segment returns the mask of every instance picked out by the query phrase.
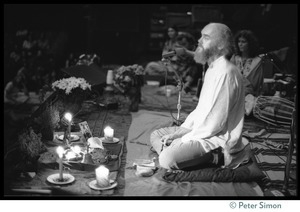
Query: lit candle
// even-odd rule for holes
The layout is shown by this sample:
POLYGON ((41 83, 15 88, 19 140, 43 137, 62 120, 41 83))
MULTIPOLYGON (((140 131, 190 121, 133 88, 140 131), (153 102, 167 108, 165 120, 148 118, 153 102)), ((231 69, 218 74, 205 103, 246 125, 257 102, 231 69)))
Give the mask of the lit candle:
POLYGON ((58 149, 56 150, 59 157, 59 178, 61 182, 63 179, 63 170, 62 163, 62 159, 64 152, 64 148, 60 146, 56 148, 58 149))
POLYGON ((98 186, 102 187, 106 187, 109 186, 110 182, 109 184, 109 169, 108 169, 104 166, 100 165, 102 166, 99 166, 96 170, 95 168, 96 179, 98 186))
POLYGON ((78 155, 82 152, 80 147, 77 145, 71 148, 72 149, 74 153, 78 155))
POLYGON ((113 71, 112 70, 108 70, 107 74, 106 83, 107 84, 109 85, 113 84, 113 71))
POLYGON ((67 137, 69 140, 70 142, 71 138, 71 129, 72 115, 71 113, 66 113, 64 117, 65 117, 65 118, 68 122, 68 128, 67 137))
POLYGON ((75 158, 76 158, 76 153, 73 151, 68 151, 65 156, 67 160, 69 160, 75 158))
POLYGON ((104 136, 107 140, 112 141, 114 136, 114 129, 110 128, 112 127, 107 126, 104 130, 104 136))

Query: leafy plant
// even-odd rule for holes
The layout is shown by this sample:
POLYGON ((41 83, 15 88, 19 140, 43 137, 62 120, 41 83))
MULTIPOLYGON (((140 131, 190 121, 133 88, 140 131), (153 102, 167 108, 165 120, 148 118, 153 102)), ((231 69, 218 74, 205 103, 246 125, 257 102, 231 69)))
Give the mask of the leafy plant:
POLYGON ((134 65, 128 66, 122 66, 118 68, 115 75, 114 86, 119 89, 122 93, 126 93, 133 87, 141 87, 144 83, 143 74, 144 76, 144 69, 142 66, 135 64, 134 65))

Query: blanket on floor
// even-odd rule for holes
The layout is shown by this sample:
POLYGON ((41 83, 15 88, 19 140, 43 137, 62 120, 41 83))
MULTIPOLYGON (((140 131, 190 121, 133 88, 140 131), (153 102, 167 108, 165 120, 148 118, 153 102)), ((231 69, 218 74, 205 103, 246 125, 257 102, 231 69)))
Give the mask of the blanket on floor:
POLYGON ((136 143, 150 146, 150 135, 154 130, 166 127, 172 126, 174 120, 173 119, 170 113, 164 112, 160 112, 145 110, 140 110, 136 113, 132 113, 132 122, 129 129, 128 136, 128 141, 131 143, 136 143))
MULTIPOLYGON (((126 143, 127 149, 125 173, 125 182, 124 195, 127 196, 262 196, 263 194, 258 184, 252 181, 252 182, 216 182, 208 181, 204 182, 196 181, 165 181, 158 172, 149 177, 141 177, 136 174, 136 169, 132 166, 136 161, 141 159, 152 160, 153 158, 157 158, 157 154, 151 151, 149 141, 151 132, 158 127, 162 127, 167 126, 173 122, 169 112, 158 112, 143 110, 141 110, 136 113, 132 113, 132 122, 128 134, 128 138, 126 143)), ((155 160, 157 168, 159 161, 155 160)))
MULTIPOLYGON (((154 111, 170 111, 174 113, 176 118, 178 100, 179 94, 179 90, 175 87, 173 87, 169 86, 172 90, 170 98, 166 96, 166 86, 160 86, 162 87, 156 86, 144 85, 142 88, 142 101, 139 106, 140 109, 142 109, 154 111)), ((188 94, 181 92, 180 105, 181 103, 181 112, 185 113, 189 113, 196 108, 197 102, 193 101, 193 95, 188 93, 188 94)))
MULTIPOLYGON (((245 121, 243 132, 244 136, 247 136, 250 142, 252 152, 255 157, 258 166, 263 172, 267 176, 267 180, 264 185, 266 189, 270 188, 280 190, 283 188, 285 166, 288 153, 288 144, 290 137, 290 130, 282 128, 277 128, 269 125, 259 120, 254 117, 248 117, 245 121)), ((289 187, 288 189, 291 195, 297 195, 297 187, 295 179, 289 179, 289 187)), ((292 159, 291 170, 296 170, 296 148, 292 159)))

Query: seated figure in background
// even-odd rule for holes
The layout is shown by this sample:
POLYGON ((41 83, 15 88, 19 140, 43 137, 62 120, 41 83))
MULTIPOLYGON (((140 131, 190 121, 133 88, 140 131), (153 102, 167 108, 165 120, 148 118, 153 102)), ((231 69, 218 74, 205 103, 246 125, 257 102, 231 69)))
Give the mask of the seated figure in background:
POLYGON ((25 109, 24 104, 25 103, 29 100, 29 93, 26 85, 25 76, 23 72, 23 69, 20 69, 17 74, 12 80, 7 83, 4 89, 4 109, 5 119, 8 118, 8 121, 11 123, 18 121, 28 116, 26 115, 21 115, 21 116, 16 113, 16 111, 23 110, 25 109))
MULTIPOLYGON (((160 66, 164 66, 159 70, 163 71, 162 76, 166 74, 165 79, 161 79, 160 85, 178 85, 178 80, 180 80, 182 84, 183 91, 187 93, 190 91, 192 86, 196 86, 199 79, 201 75, 201 71, 199 71, 199 65, 195 61, 193 57, 193 53, 190 53, 195 50, 195 39, 190 33, 186 32, 182 32, 176 37, 176 41, 173 47, 173 50, 179 50, 175 55, 171 56, 167 59, 164 59, 164 63, 159 62, 160 66)), ((149 65, 145 69, 148 70, 148 74, 154 74, 154 71, 149 73, 149 65)))
POLYGON ((262 59, 258 56, 259 50, 259 45, 258 40, 252 31, 248 30, 241 30, 236 33, 234 40, 236 53, 232 56, 231 60, 239 69, 244 77, 244 82, 246 90, 245 91, 245 96, 249 94, 254 95, 252 96, 257 96, 261 95, 263 87, 263 67, 261 64, 262 59))
MULTIPOLYGON (((192 86, 196 86, 199 78, 201 74, 199 70, 199 66, 196 63, 194 59, 192 54, 184 53, 186 54, 179 54, 174 56, 171 60, 171 62, 168 68, 173 72, 177 72, 182 79, 183 83, 183 89, 186 93, 190 91, 192 86)), ((196 44, 195 39, 190 33, 184 32, 177 36, 175 48, 183 48, 189 51, 194 51, 195 49, 196 44)))
POLYGON ((23 72, 23 69, 20 69, 17 74, 12 80, 7 83, 4 89, 4 103, 12 106, 13 105, 17 105, 23 103, 29 98, 28 95, 29 94, 28 91, 25 80, 25 76, 23 72), (22 94, 23 98, 20 97, 22 94))
MULTIPOLYGON (((157 75, 164 76, 165 74, 168 70, 166 66, 164 65, 162 61, 154 61, 148 63, 145 68, 145 74, 148 75, 157 75)), ((162 52, 162 55, 173 50, 176 44, 176 39, 178 35, 178 29, 176 26, 172 26, 168 28, 168 38, 166 42, 164 44, 162 52)))
POLYGON ((177 26, 174 25, 174 26, 169 27, 168 30, 168 37, 169 37, 167 41, 164 44, 163 51, 162 49, 162 54, 164 54, 173 50, 175 45, 176 45, 176 39, 178 35, 179 32, 177 26))
POLYGON ((281 96, 280 92, 284 86, 291 94, 293 91, 293 84, 292 79, 284 78, 288 81, 281 81, 275 79, 278 74, 283 76, 288 72, 284 69, 289 66, 286 66, 279 64, 283 59, 286 54, 286 49, 283 49, 276 51, 269 52, 265 54, 259 54, 259 43, 256 37, 252 31, 248 30, 241 30, 236 33, 234 41, 235 41, 235 47, 236 53, 232 56, 231 60, 239 69, 244 76, 245 94, 245 114, 249 115, 253 112, 253 108, 256 107, 257 99, 261 96, 270 96, 275 95, 279 97, 281 96), (274 85, 270 89, 269 85, 274 85), (269 91, 274 90, 274 93, 269 91), (270 70, 271 68, 276 70, 270 70), (270 80, 271 84, 269 82, 270 80))

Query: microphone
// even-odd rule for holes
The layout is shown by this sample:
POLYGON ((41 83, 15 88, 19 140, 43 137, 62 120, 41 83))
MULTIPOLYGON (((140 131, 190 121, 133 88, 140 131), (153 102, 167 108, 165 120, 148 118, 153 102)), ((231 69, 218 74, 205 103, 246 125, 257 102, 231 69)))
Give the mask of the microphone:
POLYGON ((191 51, 187 50, 184 48, 175 48, 174 50, 163 54, 162 55, 163 58, 167 58, 175 56, 175 55, 180 56, 185 55, 194 56, 195 53, 191 51))

